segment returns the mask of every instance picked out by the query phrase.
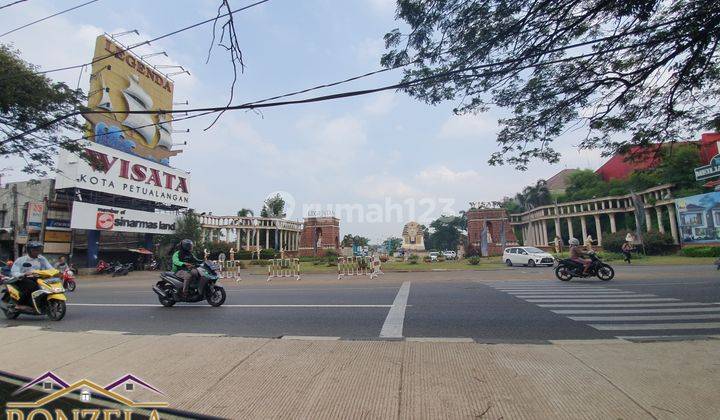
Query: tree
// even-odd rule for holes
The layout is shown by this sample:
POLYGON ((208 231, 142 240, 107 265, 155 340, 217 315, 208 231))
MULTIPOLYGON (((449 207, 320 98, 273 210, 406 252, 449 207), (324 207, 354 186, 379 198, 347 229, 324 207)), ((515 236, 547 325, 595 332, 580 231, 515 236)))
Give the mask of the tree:
POLYGON ((397 237, 388 237, 383 243, 384 246, 388 253, 391 254, 397 251, 402 245, 402 239, 397 237))
POLYGON ((342 246, 345 247, 352 247, 353 243, 353 235, 349 234, 345 234, 341 242, 342 246))
POLYGON ((499 121, 502 127, 497 138, 500 149, 489 158, 492 165, 509 164, 524 170, 533 158, 555 163, 560 155, 552 146, 552 141, 569 129, 582 126, 585 133, 580 148, 602 148, 607 153, 662 141, 674 142, 692 137, 709 125, 720 129, 720 53, 720 3, 715 0, 648 0, 626 1, 588 0, 444 0, 440 1, 398 0, 397 17, 410 25, 407 34, 395 29, 385 35, 387 51, 380 62, 387 68, 405 66, 403 81, 415 81, 403 89, 412 96, 431 104, 453 99, 459 103, 455 110, 458 114, 484 112, 493 104, 511 114, 499 121))
POLYGON ((461 228, 463 224, 463 218, 458 216, 441 216, 430 224, 432 231, 429 236, 430 242, 432 245, 432 249, 456 250, 461 240, 461 228))
POLYGON ((53 166, 54 159, 59 149, 65 149, 76 153, 81 151, 80 142, 70 138, 68 134, 81 131, 82 126, 75 118, 68 118, 53 124, 49 124, 56 118, 81 109, 84 98, 81 90, 74 90, 63 83, 53 82, 49 79, 36 73, 38 68, 22 60, 19 56, 19 52, 4 45, 0 45, 0 134, 0 156, 19 156, 26 162, 22 172, 42 176, 46 175, 46 168, 53 166), (26 135, 17 135, 38 126, 46 127, 26 135), (10 78, 14 79, 10 82, 2 81, 10 78), (10 139, 13 135, 18 137, 10 139))
POLYGON ((284 199, 278 193, 276 195, 265 200, 263 207, 261 211, 261 217, 270 218, 283 218, 287 215, 284 212, 285 203, 284 199))
POLYGON ((253 210, 245 208, 243 208, 237 212, 237 216, 240 217, 250 217, 254 216, 254 214, 253 210))
POLYGON ((162 235, 161 243, 164 245, 170 245, 174 246, 184 239, 191 239, 197 247, 202 246, 202 230, 200 221, 197 215, 190 209, 183 214, 176 222, 176 228, 175 232, 169 235, 162 235))
POLYGON ((350 247, 354 245, 357 246, 367 246, 370 240, 368 238, 357 235, 346 234, 342 240, 342 245, 346 247, 350 247))

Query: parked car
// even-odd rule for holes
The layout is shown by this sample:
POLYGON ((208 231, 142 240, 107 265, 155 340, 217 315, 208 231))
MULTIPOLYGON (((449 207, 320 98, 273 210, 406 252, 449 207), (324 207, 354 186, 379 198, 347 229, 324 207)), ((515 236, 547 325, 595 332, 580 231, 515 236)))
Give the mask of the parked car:
POLYGON ((437 252, 431 252, 427 255, 430 257, 430 261, 433 262, 434 262, 438 261, 439 253, 437 252))
POLYGON ((507 266, 520 265, 526 265, 532 267, 542 265, 552 266, 555 262, 555 258, 550 254, 542 250, 535 247, 509 247, 504 250, 503 255, 503 260, 507 266))
POLYGON ((447 260, 452 260, 457 259, 457 253, 454 251, 446 250, 448 251, 443 251, 442 254, 447 260))

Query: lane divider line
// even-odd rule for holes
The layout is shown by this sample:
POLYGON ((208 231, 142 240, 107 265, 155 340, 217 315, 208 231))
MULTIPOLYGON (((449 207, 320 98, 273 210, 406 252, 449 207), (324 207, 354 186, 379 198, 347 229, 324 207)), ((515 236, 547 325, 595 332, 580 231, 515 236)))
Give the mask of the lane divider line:
POLYGON ((390 309, 380 332, 380 337, 385 338, 403 338, 403 332, 405 315, 411 282, 406 280, 401 286, 391 308, 390 309))

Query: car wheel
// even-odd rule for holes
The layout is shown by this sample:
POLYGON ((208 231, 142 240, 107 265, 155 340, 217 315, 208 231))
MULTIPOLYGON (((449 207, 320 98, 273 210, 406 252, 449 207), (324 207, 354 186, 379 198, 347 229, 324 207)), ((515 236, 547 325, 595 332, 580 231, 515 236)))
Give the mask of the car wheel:
POLYGON ((512 267, 513 265, 513 264, 510 259, 507 259, 505 262, 508 267, 512 267))
POLYGON ((531 259, 531 260, 528 261, 528 266, 531 267, 535 267, 536 265, 535 261, 531 259))

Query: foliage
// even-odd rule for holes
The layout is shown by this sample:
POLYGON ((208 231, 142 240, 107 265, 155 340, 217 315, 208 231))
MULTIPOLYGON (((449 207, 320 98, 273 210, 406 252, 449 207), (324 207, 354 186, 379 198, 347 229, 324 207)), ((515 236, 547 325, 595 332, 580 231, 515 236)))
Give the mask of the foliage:
POLYGON ((243 208, 237 212, 237 216, 240 217, 250 217, 254 216, 254 214, 253 210, 245 208, 243 208))
POLYGON ((203 245, 201 242, 202 233, 201 224, 199 219, 192 209, 188 209, 176 222, 176 229, 174 233, 167 235, 162 235, 160 240, 162 245, 166 247, 175 247, 182 239, 191 239, 195 245, 194 251, 196 254, 202 252, 203 245))
POLYGON ((370 240, 368 238, 357 235, 354 236, 350 234, 347 234, 343 237, 342 244, 345 247, 352 247, 353 245, 360 246, 367 246, 370 240))
POLYGON ((668 233, 662 233, 655 231, 643 233, 643 241, 645 252, 649 255, 664 255, 673 251, 678 247, 673 242, 672 236, 668 233))
POLYGON ((623 251, 620 249, 625 241, 626 235, 631 231, 625 230, 620 230, 614 233, 604 233, 603 236, 602 246, 604 250, 611 252, 619 253, 623 251))
POLYGON ((410 255, 407 259, 410 264, 417 264, 419 260, 419 256, 416 254, 412 254, 414 255, 410 255))
POLYGON ((56 118, 81 110, 84 97, 81 90, 73 90, 64 83, 54 82, 42 75, 34 73, 39 69, 20 58, 19 52, 5 45, 0 45, 0 137, 0 156, 19 156, 26 162, 22 172, 43 176, 47 173, 46 168, 54 166, 54 160, 59 148, 77 153, 81 151, 81 143, 67 136, 67 134, 80 131, 82 126, 75 117, 55 122, 56 118), (33 133, 22 135, 19 134, 35 128, 33 133), (12 83, 4 80, 12 78, 12 83))
POLYGON ((268 218, 282 218, 286 217, 286 213, 284 211, 285 207, 285 203, 284 199, 279 195, 281 194, 276 194, 275 196, 267 198, 264 202, 261 212, 261 217, 268 218))
POLYGON ((686 247, 682 248, 680 254, 687 257, 720 257, 720 247, 716 246, 695 246, 691 247, 686 247))
POLYGON ((386 248, 387 252, 391 254, 395 252, 401 247, 402 243, 402 239, 397 237, 390 237, 385 240, 383 244, 386 248))
POLYGON ((536 182, 535 185, 526 186, 521 193, 517 194, 515 198, 522 209, 529 210, 541 206, 551 204, 551 196, 547 186, 547 182, 541 179, 536 182))
POLYGON ((431 257, 429 255, 425 255, 423 258, 423 262, 427 263, 431 263, 432 261, 431 257))
POLYGON ((479 265, 481 260, 479 256, 473 256, 469 258, 468 259, 468 263, 471 265, 479 265))
POLYGON ((433 231, 429 235, 429 243, 425 242, 426 248, 442 250, 456 250, 461 240, 461 230, 466 224, 464 216, 442 216, 429 224, 433 231))
POLYGON ((553 141, 571 128, 582 126, 586 133, 579 146, 613 152, 634 145, 647 145, 660 139, 671 142, 686 139, 710 125, 720 126, 719 98, 720 65, 717 59, 717 48, 720 41, 720 3, 714 0, 686 0, 588 1, 558 0, 553 2, 488 0, 456 0, 436 1, 398 0, 396 16, 409 26, 407 34, 395 29, 385 35, 387 51, 380 62, 387 68, 405 66, 403 81, 411 83, 403 88, 411 95, 433 105, 447 100, 459 102, 455 113, 486 112, 494 105, 513 114, 499 121, 502 127, 497 138, 500 148, 490 159, 491 164, 510 164, 525 170, 531 160, 538 159, 553 163, 559 161, 559 153, 551 147, 553 141))
POLYGON ((380 262, 385 263, 389 260, 389 257, 386 255, 380 255, 379 258, 380 262))
POLYGON ((260 251, 259 258, 263 260, 274 259, 278 257, 278 255, 274 249, 261 249, 260 251))

